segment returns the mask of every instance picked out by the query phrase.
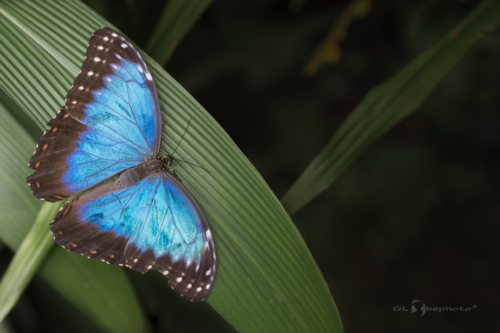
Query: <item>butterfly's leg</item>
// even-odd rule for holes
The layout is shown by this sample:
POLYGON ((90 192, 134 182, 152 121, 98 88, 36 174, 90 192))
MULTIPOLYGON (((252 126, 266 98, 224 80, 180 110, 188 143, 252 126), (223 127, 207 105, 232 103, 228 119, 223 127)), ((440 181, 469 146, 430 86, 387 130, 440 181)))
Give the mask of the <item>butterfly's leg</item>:
POLYGON ((174 169, 168 166, 165 166, 167 169, 171 171, 173 176, 177 176, 176 177, 180 182, 182 182, 182 181, 178 175, 176 173, 174 169))
POLYGON ((168 166, 165 166, 167 169, 171 171, 173 175, 176 175, 175 170, 172 168, 168 166))

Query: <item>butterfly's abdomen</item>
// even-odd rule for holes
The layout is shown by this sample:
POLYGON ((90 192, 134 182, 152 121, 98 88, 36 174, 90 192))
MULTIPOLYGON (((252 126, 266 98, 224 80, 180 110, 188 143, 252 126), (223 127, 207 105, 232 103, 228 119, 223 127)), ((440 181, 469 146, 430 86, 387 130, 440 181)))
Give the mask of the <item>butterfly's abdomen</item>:
POLYGON ((163 166, 163 162, 159 159, 151 159, 137 166, 127 170, 121 175, 117 182, 117 186, 120 188, 124 188, 129 187, 137 183, 149 175, 157 171, 161 170, 163 166))

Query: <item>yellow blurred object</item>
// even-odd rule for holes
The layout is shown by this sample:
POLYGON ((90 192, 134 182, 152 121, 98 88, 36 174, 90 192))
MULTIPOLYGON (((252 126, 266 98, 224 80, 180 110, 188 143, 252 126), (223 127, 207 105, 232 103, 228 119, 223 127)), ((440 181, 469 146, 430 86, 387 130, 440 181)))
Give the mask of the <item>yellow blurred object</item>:
POLYGON ((314 75, 322 65, 330 63, 334 64, 339 62, 341 58, 341 51, 339 44, 347 36, 347 29, 351 23, 352 20, 357 17, 360 18, 364 17, 370 10, 372 6, 372 0, 353 0, 343 12, 339 18, 309 60, 304 69, 305 75, 314 75))

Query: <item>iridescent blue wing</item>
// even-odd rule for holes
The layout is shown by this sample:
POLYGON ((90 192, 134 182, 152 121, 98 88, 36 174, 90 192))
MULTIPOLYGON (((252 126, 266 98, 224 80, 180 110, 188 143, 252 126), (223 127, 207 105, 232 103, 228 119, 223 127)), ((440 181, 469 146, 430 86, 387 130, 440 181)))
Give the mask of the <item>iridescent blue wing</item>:
POLYGON ((92 35, 81 71, 66 97, 64 109, 47 124, 51 127, 40 139, 29 164, 36 172, 26 179, 33 193, 37 198, 55 202, 86 189, 126 169, 141 163, 148 157, 158 155, 161 142, 161 116, 155 86, 150 72, 140 54, 130 42, 118 33, 108 28, 101 28, 92 35))
POLYGON ((120 187, 120 180, 110 182, 92 189, 70 201, 60 210, 51 226, 56 242, 68 250, 105 261, 111 264, 125 265, 143 273, 152 269, 157 270, 169 278, 169 284, 175 291, 194 301, 204 300, 210 294, 216 269, 216 257, 214 244, 209 227, 200 209, 193 198, 183 186, 165 171, 161 170, 128 187, 120 187))

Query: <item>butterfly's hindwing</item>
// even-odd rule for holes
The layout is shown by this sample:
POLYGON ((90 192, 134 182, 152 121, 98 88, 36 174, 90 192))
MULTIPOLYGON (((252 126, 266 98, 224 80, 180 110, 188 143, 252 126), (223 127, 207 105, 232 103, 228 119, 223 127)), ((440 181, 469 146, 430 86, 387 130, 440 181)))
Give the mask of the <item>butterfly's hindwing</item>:
POLYGON ((59 211, 51 224, 51 230, 57 243, 66 249, 73 252, 79 253, 88 257, 102 260, 110 264, 122 265, 126 264, 125 258, 123 254, 127 241, 125 237, 119 237, 112 231, 101 230, 98 226, 99 214, 92 217, 83 224, 79 217, 80 214, 78 210, 82 203, 86 203, 90 202, 95 198, 114 190, 113 181, 97 187, 96 187, 66 203, 59 211))
POLYGON ((169 283, 174 290, 194 301, 204 300, 211 290, 216 268, 216 260, 214 243, 206 221, 198 206, 187 190, 167 173, 162 170, 124 189, 119 184, 119 180, 102 185, 81 195, 65 205, 58 214, 51 226, 56 242, 69 250, 112 263, 124 263, 133 269, 143 273, 152 269, 156 269, 169 278, 169 283), (125 256, 120 262, 113 262, 118 256, 120 250, 125 256))
POLYGON ((157 270, 169 278, 169 284, 176 291, 192 300, 198 301, 203 300, 207 297, 211 290, 216 269, 216 261, 215 246, 207 223, 195 200, 181 184, 165 171, 161 171, 157 177, 155 193, 152 197, 146 218, 140 228, 135 229, 125 250, 126 263, 137 271, 144 272, 152 268, 157 270), (161 204, 167 202, 166 209, 162 209, 161 204))

